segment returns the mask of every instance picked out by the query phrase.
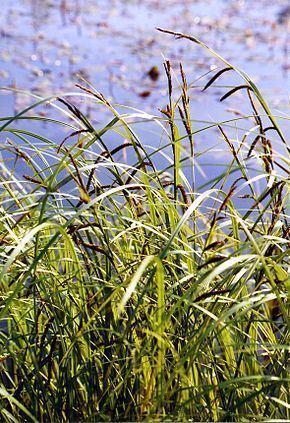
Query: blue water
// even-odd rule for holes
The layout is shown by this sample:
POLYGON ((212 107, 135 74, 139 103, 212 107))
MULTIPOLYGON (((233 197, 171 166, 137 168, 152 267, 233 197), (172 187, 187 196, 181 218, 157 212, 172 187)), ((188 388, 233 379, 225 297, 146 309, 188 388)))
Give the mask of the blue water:
MULTIPOLYGON (((228 73, 206 92, 201 93, 201 89, 220 63, 199 46, 155 31, 157 26, 184 32, 199 38, 216 50, 232 63, 247 72, 259 86, 276 114, 285 117, 279 120, 286 135, 290 135, 289 124, 286 119, 289 115, 289 81, 290 73, 289 44, 290 24, 289 17, 279 21, 279 14, 288 4, 288 0, 261 0, 257 1, 247 0, 138 0, 13 0, 1 0, 0 31, 0 86, 32 91, 42 96, 58 95, 67 92, 76 92, 75 83, 87 81, 115 103, 126 104, 159 116, 158 108, 164 107, 167 101, 166 81, 162 64, 165 57, 171 61, 175 73, 174 78, 176 87, 180 81, 178 70, 179 62, 183 62, 189 83, 193 85, 190 91, 191 96, 192 118, 197 121, 215 122, 237 117, 236 111, 246 114, 251 110, 242 93, 237 93, 222 104, 218 98, 227 91, 229 85, 240 82, 238 78, 228 73), (155 82, 147 75, 152 66, 158 66, 160 76, 155 82)), ((30 96, 0 91, 0 116, 17 113, 33 101, 30 96)), ((212 158, 217 162, 222 161, 226 154, 224 146, 216 146, 220 137, 216 130, 202 132, 196 135, 196 150, 201 151, 209 147, 213 148, 212 158)), ((93 108, 86 102, 80 103, 80 96, 73 101, 100 126, 109 119, 104 110, 93 108)), ((139 125, 141 135, 147 131, 148 144, 156 146, 162 141, 158 126, 139 125)), ((239 121, 230 129, 232 136, 240 138, 245 130, 254 126, 253 122, 239 121)), ((62 131, 52 126, 41 129, 52 138, 63 138, 62 131)), ((52 115, 52 108, 44 107, 36 109, 44 116, 52 115)), ((208 124, 195 122, 196 130, 208 124)))

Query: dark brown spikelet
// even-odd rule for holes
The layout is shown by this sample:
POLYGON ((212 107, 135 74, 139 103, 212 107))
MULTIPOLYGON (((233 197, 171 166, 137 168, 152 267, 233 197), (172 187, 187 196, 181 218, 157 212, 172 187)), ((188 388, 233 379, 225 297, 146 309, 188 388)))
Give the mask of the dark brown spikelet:
POLYGON ((74 180, 80 193, 79 196, 80 200, 80 204, 84 203, 88 204, 90 201, 90 197, 87 190, 85 185, 81 174, 78 168, 78 166, 72 154, 66 149, 68 155, 75 170, 75 175, 71 172, 71 176, 74 180))
POLYGON ((215 254, 215 255, 205 262, 199 265, 198 265, 197 269, 199 270, 208 265, 211 264, 215 263, 220 262, 226 259, 227 257, 223 255, 215 254))
POLYGON ((276 128, 274 126, 270 126, 265 128, 264 127, 264 131, 265 133, 270 130, 275 130, 276 132, 276 128))
POLYGON ((62 98, 58 97, 57 100, 63 104, 70 110, 73 115, 79 119, 87 129, 89 133, 90 132, 93 133, 95 132, 94 129, 90 123, 77 107, 66 100, 62 98))
POLYGON ((84 91, 92 95, 100 101, 104 103, 109 106, 110 106, 110 104, 103 94, 94 91, 89 88, 83 86, 79 84, 75 84, 75 86, 83 91, 84 91))
POLYGON ((180 106, 178 106, 178 110, 183 124, 187 133, 188 136, 191 140, 192 136, 191 130, 189 126, 188 120, 185 116, 183 112, 183 111, 180 106))
POLYGON ((252 90, 252 88, 248 85, 242 85, 235 87, 220 98, 220 100, 221 102, 232 95, 233 94, 238 91, 242 89, 252 90))
POLYGON ((187 88, 187 84, 185 72, 184 72, 182 63, 180 62, 179 64, 181 77, 182 77, 183 86, 187 88))
POLYGON ((281 307, 280 309, 279 302, 278 303, 277 299, 274 299, 270 301, 269 300, 268 304, 271 316, 271 319, 274 321, 278 319, 282 314, 281 307))
POLYGON ((27 180, 33 183, 41 185, 44 183, 40 180, 35 178, 28 175, 23 174, 23 177, 27 180))
POLYGON ((181 119, 186 131, 190 144, 190 149, 191 157, 194 157, 194 143, 192 127, 191 123, 190 104, 190 99, 188 93, 188 86, 186 76, 181 63, 180 64, 180 72, 182 80, 182 93, 181 97, 182 103, 182 109, 178 104, 178 108, 181 119))
POLYGON ((117 153, 123 149, 127 147, 132 146, 132 144, 131 142, 128 142, 121 144, 109 152, 110 151, 103 151, 97 159, 96 158, 95 164, 99 162, 102 158, 106 158, 112 156, 117 153))
POLYGON ((171 65, 169 60, 166 60, 164 64, 164 66, 168 82, 168 93, 170 98, 172 96, 172 92, 173 88, 172 84, 171 69, 171 65))
POLYGON ((7 140, 7 143, 12 146, 13 149, 16 154, 17 157, 24 159, 26 163, 30 164, 31 162, 31 160, 29 156, 23 152, 15 145, 14 144, 11 140, 7 140))
POLYGON ((242 195, 238 195, 238 198, 243 199, 250 199, 248 198, 253 199, 254 198, 253 195, 249 194, 244 194, 242 195))
POLYGON ((138 171, 139 170, 145 167, 146 166, 151 166, 153 165, 149 162, 145 161, 141 161, 131 173, 130 175, 127 179, 125 183, 125 185, 129 184, 132 179, 138 171))
POLYGON ((277 189, 275 194, 272 194, 275 196, 275 200, 272 211, 271 223, 268 229, 268 234, 270 234, 274 228, 275 225, 277 221, 278 221, 280 217, 280 213, 281 213, 283 208, 282 197, 284 186, 285 185, 280 185, 277 189))
POLYGON ((254 112, 254 118, 256 122, 260 129, 260 133, 263 134, 264 134, 264 131, 261 117, 260 116, 257 109, 251 94, 251 90, 249 89, 248 88, 247 92, 252 108, 254 112))
POLYGON ((204 91, 212 85, 222 74, 233 69, 232 67, 226 67, 219 71, 209 80, 205 86, 202 91, 204 91))
POLYGON ((213 290, 209 292, 203 294, 197 297, 194 301, 196 302, 215 296, 225 294, 230 292, 230 290, 228 289, 225 289, 221 290, 213 290))
POLYGON ((260 134, 256 136, 249 149, 247 156, 247 158, 249 158, 254 149, 261 137, 260 134))
POLYGON ((227 143, 228 144, 233 155, 238 164, 240 165, 240 161, 238 157, 238 155, 232 143, 229 139, 222 127, 219 125, 217 125, 224 139, 227 143))
POLYGON ((81 112, 76 106, 72 104, 68 101, 63 98, 59 97, 58 96, 58 101, 65 105, 71 112, 71 113, 79 119, 82 120, 83 116, 81 112))
POLYGON ((181 33, 165 29, 163 29, 159 27, 155 28, 160 32, 170 34, 175 36, 176 39, 179 39, 184 38, 196 43, 199 44, 199 40, 195 37, 191 36, 181 33))
POLYGON ((238 181, 246 178, 243 176, 234 181, 230 188, 228 193, 227 194, 218 211, 218 214, 226 207, 232 196, 237 186, 238 181))
POLYGON ((265 165, 265 169, 269 174, 271 171, 272 168, 273 170, 273 158, 272 145, 270 140, 266 138, 263 137, 262 140, 262 147, 263 145, 264 154, 262 157, 263 160, 265 165))
POLYGON ((182 63, 180 63, 180 72, 182 79, 183 86, 182 87, 183 96, 187 105, 189 102, 189 100, 187 92, 188 90, 188 86, 186 77, 185 73, 183 69, 182 63))
POLYGON ((181 193, 183 200, 187 207, 189 204, 189 203, 187 195, 184 187, 182 186, 184 185, 178 184, 176 187, 181 193))
MULTIPOLYGON (((180 184, 179 183, 176 187, 180 192, 182 196, 184 204, 188 207, 189 206, 189 202, 188 197, 185 190, 184 186, 180 184)), ((174 186, 174 182, 172 181, 166 181, 168 182, 163 182, 162 185, 164 188, 170 186, 174 186)))
POLYGON ((204 248, 203 252, 205 252, 209 250, 218 248, 224 246, 225 242, 223 241, 216 241, 208 245, 204 248))
POLYGON ((172 115, 170 107, 167 104, 166 109, 159 109, 159 111, 170 119, 172 118, 172 115))
POLYGON ((67 226, 67 232, 68 234, 72 234, 83 229, 94 227, 98 228, 101 226, 97 223, 95 223, 89 222, 91 223, 81 224, 71 224, 67 226))
POLYGON ((68 139, 80 134, 85 133, 92 132, 88 129, 80 129, 82 130, 78 130, 73 132, 64 138, 63 141, 62 141, 57 149, 57 153, 59 153, 61 148, 68 139))
POLYGON ((88 242, 82 239, 82 238, 78 232, 72 232, 71 234, 74 241, 76 245, 81 246, 83 247, 94 251, 105 255, 107 256, 108 254, 105 250, 98 245, 91 242, 88 242))
POLYGON ((84 246, 84 247, 100 253, 105 254, 106 254, 106 253, 103 248, 102 248, 95 244, 86 242, 84 241, 80 241, 82 242, 78 242, 78 244, 84 246))
POLYGON ((273 185, 260 196, 254 203, 250 208, 249 211, 250 212, 255 209, 256 206, 257 208, 257 205, 261 204, 263 200, 269 196, 272 196, 274 191, 279 187, 282 185, 283 186, 285 185, 285 181, 280 181, 273 183, 273 185))
MULTIPOLYGON (((95 160, 94 165, 95 165, 101 161, 103 157, 104 158, 110 157, 113 162, 113 158, 112 156, 124 148, 133 145, 129 142, 125 143, 124 143, 118 146, 114 149, 110 151, 103 151, 99 157, 95 160)), ((94 167, 93 167, 90 172, 87 182, 86 187, 87 190, 89 190, 93 177, 95 171, 94 167)))

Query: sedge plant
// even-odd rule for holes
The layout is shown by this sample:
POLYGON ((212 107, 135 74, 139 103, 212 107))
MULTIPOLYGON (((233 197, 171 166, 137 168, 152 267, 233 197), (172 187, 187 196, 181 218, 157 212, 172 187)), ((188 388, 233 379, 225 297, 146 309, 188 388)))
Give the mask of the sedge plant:
MULTIPOLYGON (((78 86, 79 92, 55 98, 43 99, 34 95, 34 104, 15 116, 1 118, 0 227, 1 270, 0 275, 0 419, 7 422, 28 421, 34 422, 178 420, 209 421, 290 421, 289 376, 290 281, 289 274, 289 148, 278 122, 259 90, 249 77, 212 51, 224 66, 204 83, 207 90, 228 72, 236 72, 242 79, 241 84, 224 93, 223 100, 241 89, 252 110, 249 115, 218 123, 206 122, 198 130, 191 114, 189 77, 180 65, 179 88, 174 86, 172 67, 169 61, 165 62, 169 97, 167 106, 156 116, 134 109, 115 105, 89 85, 78 86), (198 175, 210 150, 197 148, 197 138, 213 128, 229 158, 221 172, 201 181, 198 175), (164 142, 157 147, 148 146, 138 134, 137 121, 145 121, 161 130, 164 142), (102 126, 89 120, 73 98, 89 101, 94 109, 106 108, 108 121, 102 126), (44 123, 58 131, 64 127, 69 134, 60 142, 32 129, 44 123), (38 107, 48 103, 56 110, 57 119, 37 115, 38 107), (239 137, 233 137, 233 128, 243 128, 245 120, 253 125, 239 137), (23 121, 31 129, 21 129, 23 121)), ((193 37, 167 31, 176 36, 209 48, 193 37)))

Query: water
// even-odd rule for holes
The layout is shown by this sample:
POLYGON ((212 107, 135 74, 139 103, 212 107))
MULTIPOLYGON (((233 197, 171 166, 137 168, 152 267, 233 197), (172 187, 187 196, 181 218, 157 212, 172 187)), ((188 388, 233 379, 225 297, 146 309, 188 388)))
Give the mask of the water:
MULTIPOLYGON (((130 0, 13 0, 1 0, 0 32, 1 38, 0 63, 0 86, 13 87, 30 91, 43 96, 53 95, 77 90, 75 84, 85 79, 114 102, 135 107, 160 116, 158 109, 164 107, 167 101, 166 82, 162 64, 165 58, 169 58, 175 71, 176 81, 180 78, 178 72, 179 61, 183 62, 189 83, 193 84, 191 95, 193 119, 215 122, 236 117, 236 110, 246 114, 251 110, 242 93, 237 93, 224 103, 219 103, 219 97, 226 92, 228 85, 239 81, 228 72, 219 82, 220 86, 214 87, 201 94, 201 89, 212 74, 203 76, 220 64, 199 46, 183 40, 175 40, 171 36, 155 31, 157 26, 191 34, 201 39, 224 56, 228 60, 248 73, 258 85, 277 115, 289 116, 289 85, 290 67, 289 54, 290 14, 282 14, 288 4, 288 0, 261 0, 257 3, 250 0, 210 0, 206 1, 192 0, 130 0), (158 68, 160 76, 154 82, 148 74, 153 65, 158 68)), ((33 101, 29 96, 0 91, 0 116, 17 113, 33 101)), ((197 151, 209 146, 216 146, 218 135, 217 131, 207 132, 196 136, 197 151)), ((92 109, 86 104, 80 104, 81 109, 97 122, 107 121, 106 113, 99 109, 92 109)), ((148 144, 157 145, 161 139, 156 126, 150 133, 148 144)), ((215 161, 222 160, 225 155, 225 148, 216 147, 214 153, 215 161)), ((239 136, 253 125, 242 122, 242 130, 236 129, 235 136, 239 136)), ((51 127, 48 134, 52 137, 64 138, 59 130, 51 127)), ((289 135, 289 125, 286 120, 280 120, 283 130, 289 135)), ((52 113, 50 108, 41 108, 41 113, 45 116, 52 113)), ((200 123, 196 122, 196 130, 200 127, 200 123)), ((139 131, 145 131, 143 124, 139 131)))

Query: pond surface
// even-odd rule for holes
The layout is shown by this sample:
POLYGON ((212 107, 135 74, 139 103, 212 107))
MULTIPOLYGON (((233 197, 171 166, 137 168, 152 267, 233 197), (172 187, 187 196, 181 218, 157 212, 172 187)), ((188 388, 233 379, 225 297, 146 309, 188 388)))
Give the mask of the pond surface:
MULTIPOLYGON (((287 0, 209 0, 205 1, 193 0, 82 0, 2 0, 0 22, 0 86, 22 89, 44 96, 76 91, 75 84, 86 80, 116 103, 129 105, 159 115, 158 109, 165 106, 167 99, 166 80, 162 65, 165 57, 170 59, 179 79, 178 67, 181 60, 187 74, 188 82, 192 84, 191 95, 193 118, 211 122, 235 117, 237 111, 247 114, 249 110, 242 93, 237 93, 221 104, 218 100, 230 84, 240 81, 227 73, 215 86, 201 94, 201 89, 212 75, 219 63, 199 46, 156 31, 157 26, 193 35, 208 44, 233 64, 247 72, 258 85, 277 115, 289 116, 290 42, 290 8, 287 0), (157 72, 156 77, 148 75, 153 66, 157 72)), ((4 116, 18 112, 33 101, 26 95, 6 93, 2 91, 0 95, 0 115, 4 116)), ((100 110, 92 119, 104 122, 105 117, 100 110)), ((88 106, 82 105, 84 113, 92 113, 88 106)), ((289 134, 289 127, 282 121, 282 128, 289 134)), ((43 109, 42 115, 50 113, 48 109, 43 109)))

